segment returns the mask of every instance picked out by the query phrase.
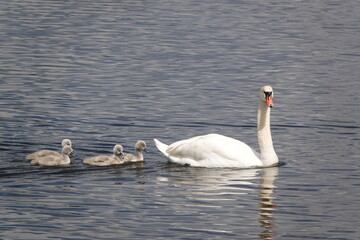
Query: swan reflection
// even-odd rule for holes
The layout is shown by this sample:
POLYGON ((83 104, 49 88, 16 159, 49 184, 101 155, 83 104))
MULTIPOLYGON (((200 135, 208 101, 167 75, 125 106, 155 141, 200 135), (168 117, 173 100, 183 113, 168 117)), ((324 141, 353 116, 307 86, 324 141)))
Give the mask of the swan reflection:
POLYGON ((263 229, 259 234, 261 239, 272 239, 277 233, 273 230, 275 223, 274 225, 273 213, 276 208, 276 204, 274 206, 272 194, 275 187, 274 182, 278 174, 278 167, 274 167, 272 168, 267 168, 263 169, 262 176, 260 179, 259 192, 259 208, 260 212, 258 213, 260 217, 258 220, 260 224, 263 229))
POLYGON ((192 184, 192 190, 197 189, 201 190, 201 194, 205 194, 206 190, 213 192, 217 190, 229 191, 234 194, 236 193, 241 194, 247 193, 239 190, 245 190, 243 191, 252 190, 257 186, 253 181, 258 176, 262 169, 245 169, 241 170, 228 168, 229 169, 204 168, 200 168, 186 167, 180 166, 177 168, 171 168, 170 171, 171 176, 160 176, 156 178, 160 181, 173 182, 177 187, 176 183, 182 184, 180 183, 192 184))
MULTIPOLYGON (((276 207, 273 202, 272 194, 275 187, 274 182, 278 174, 278 167, 259 169, 246 169, 242 170, 234 169, 218 169, 177 167, 172 164, 168 172, 158 177, 158 184, 162 184, 162 182, 171 182, 175 188, 180 188, 183 195, 187 200, 191 200, 196 207, 208 207, 223 209, 223 207, 230 206, 236 202, 250 199, 247 197, 241 197, 247 194, 253 194, 258 191, 258 208, 257 213, 259 217, 249 215, 243 216, 259 221, 261 229, 256 234, 262 239, 272 239, 276 234, 274 230, 274 224, 273 213, 276 207)), ((240 207, 246 209, 253 204, 246 200, 240 207)))

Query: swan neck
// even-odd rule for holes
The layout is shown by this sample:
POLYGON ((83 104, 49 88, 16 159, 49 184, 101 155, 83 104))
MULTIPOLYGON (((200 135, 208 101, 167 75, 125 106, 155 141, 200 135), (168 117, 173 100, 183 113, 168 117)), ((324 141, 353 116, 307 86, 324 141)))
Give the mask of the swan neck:
POLYGON ((136 149, 135 150, 135 155, 138 160, 143 160, 143 155, 141 151, 136 149))
POLYGON ((264 167, 266 167, 274 165, 278 163, 278 158, 273 147, 273 143, 271 134, 270 125, 270 107, 268 107, 266 103, 260 100, 258 108, 258 124, 257 128, 258 134, 258 139, 260 150, 261 156, 261 160, 263 164, 264 167))
POLYGON ((71 160, 69 156, 68 155, 64 155, 65 163, 66 164, 70 164, 71 162, 71 160))

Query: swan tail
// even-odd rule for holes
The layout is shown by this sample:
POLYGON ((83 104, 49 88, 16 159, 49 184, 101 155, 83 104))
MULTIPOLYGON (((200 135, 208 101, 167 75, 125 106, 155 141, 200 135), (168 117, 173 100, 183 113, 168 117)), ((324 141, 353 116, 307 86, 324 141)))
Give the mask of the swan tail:
POLYGON ((32 161, 31 160, 35 159, 35 154, 30 154, 26 156, 26 160, 32 161))
POLYGON ((165 144, 156 139, 154 139, 155 144, 156 146, 160 151, 161 152, 166 156, 168 157, 169 156, 166 150, 167 150, 168 146, 168 145, 165 144))

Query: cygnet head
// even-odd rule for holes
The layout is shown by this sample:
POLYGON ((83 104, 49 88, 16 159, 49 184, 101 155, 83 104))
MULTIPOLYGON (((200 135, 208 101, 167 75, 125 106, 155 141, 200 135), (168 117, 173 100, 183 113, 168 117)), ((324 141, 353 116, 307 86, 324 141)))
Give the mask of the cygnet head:
POLYGON ((273 100, 274 96, 274 94, 273 90, 271 86, 263 86, 260 90, 259 94, 260 98, 260 100, 266 102, 267 106, 271 108, 274 106, 273 100))
POLYGON ((118 144, 116 146, 115 144, 113 151, 115 155, 120 157, 122 159, 124 158, 123 153, 123 149, 122 145, 118 144))
POLYGON ((73 151, 72 147, 68 145, 65 145, 62 149, 62 153, 66 155, 70 155, 73 151))
POLYGON ((145 141, 138 141, 135 145, 135 150, 139 151, 143 151, 147 153, 147 149, 145 141))
POLYGON ((67 145, 71 147, 72 145, 72 143, 70 139, 63 139, 62 142, 62 147, 66 146, 67 145))

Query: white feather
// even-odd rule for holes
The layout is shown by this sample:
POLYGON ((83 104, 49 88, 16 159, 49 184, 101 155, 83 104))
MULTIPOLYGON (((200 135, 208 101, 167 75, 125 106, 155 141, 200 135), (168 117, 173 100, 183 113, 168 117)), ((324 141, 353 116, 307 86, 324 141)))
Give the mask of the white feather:
POLYGON ((278 158, 273 147, 272 139, 270 129, 270 109, 273 105, 272 98, 274 96, 271 86, 263 86, 260 91, 260 99, 258 109, 258 138, 261 154, 256 152, 246 144, 242 142, 232 138, 217 134, 210 134, 179 141, 168 146, 156 139, 154 139, 157 148, 172 162, 182 164, 187 164, 191 166, 202 167, 230 167, 243 168, 266 167, 273 166, 278 163, 278 158))
POLYGON ((262 165, 257 153, 246 144, 238 140, 217 134, 209 134, 207 135, 199 136, 173 143, 169 146, 156 139, 154 139, 156 145, 161 152, 170 159, 171 162, 182 164, 188 164, 192 166, 205 167, 226 167, 249 168, 260 166, 262 165))

